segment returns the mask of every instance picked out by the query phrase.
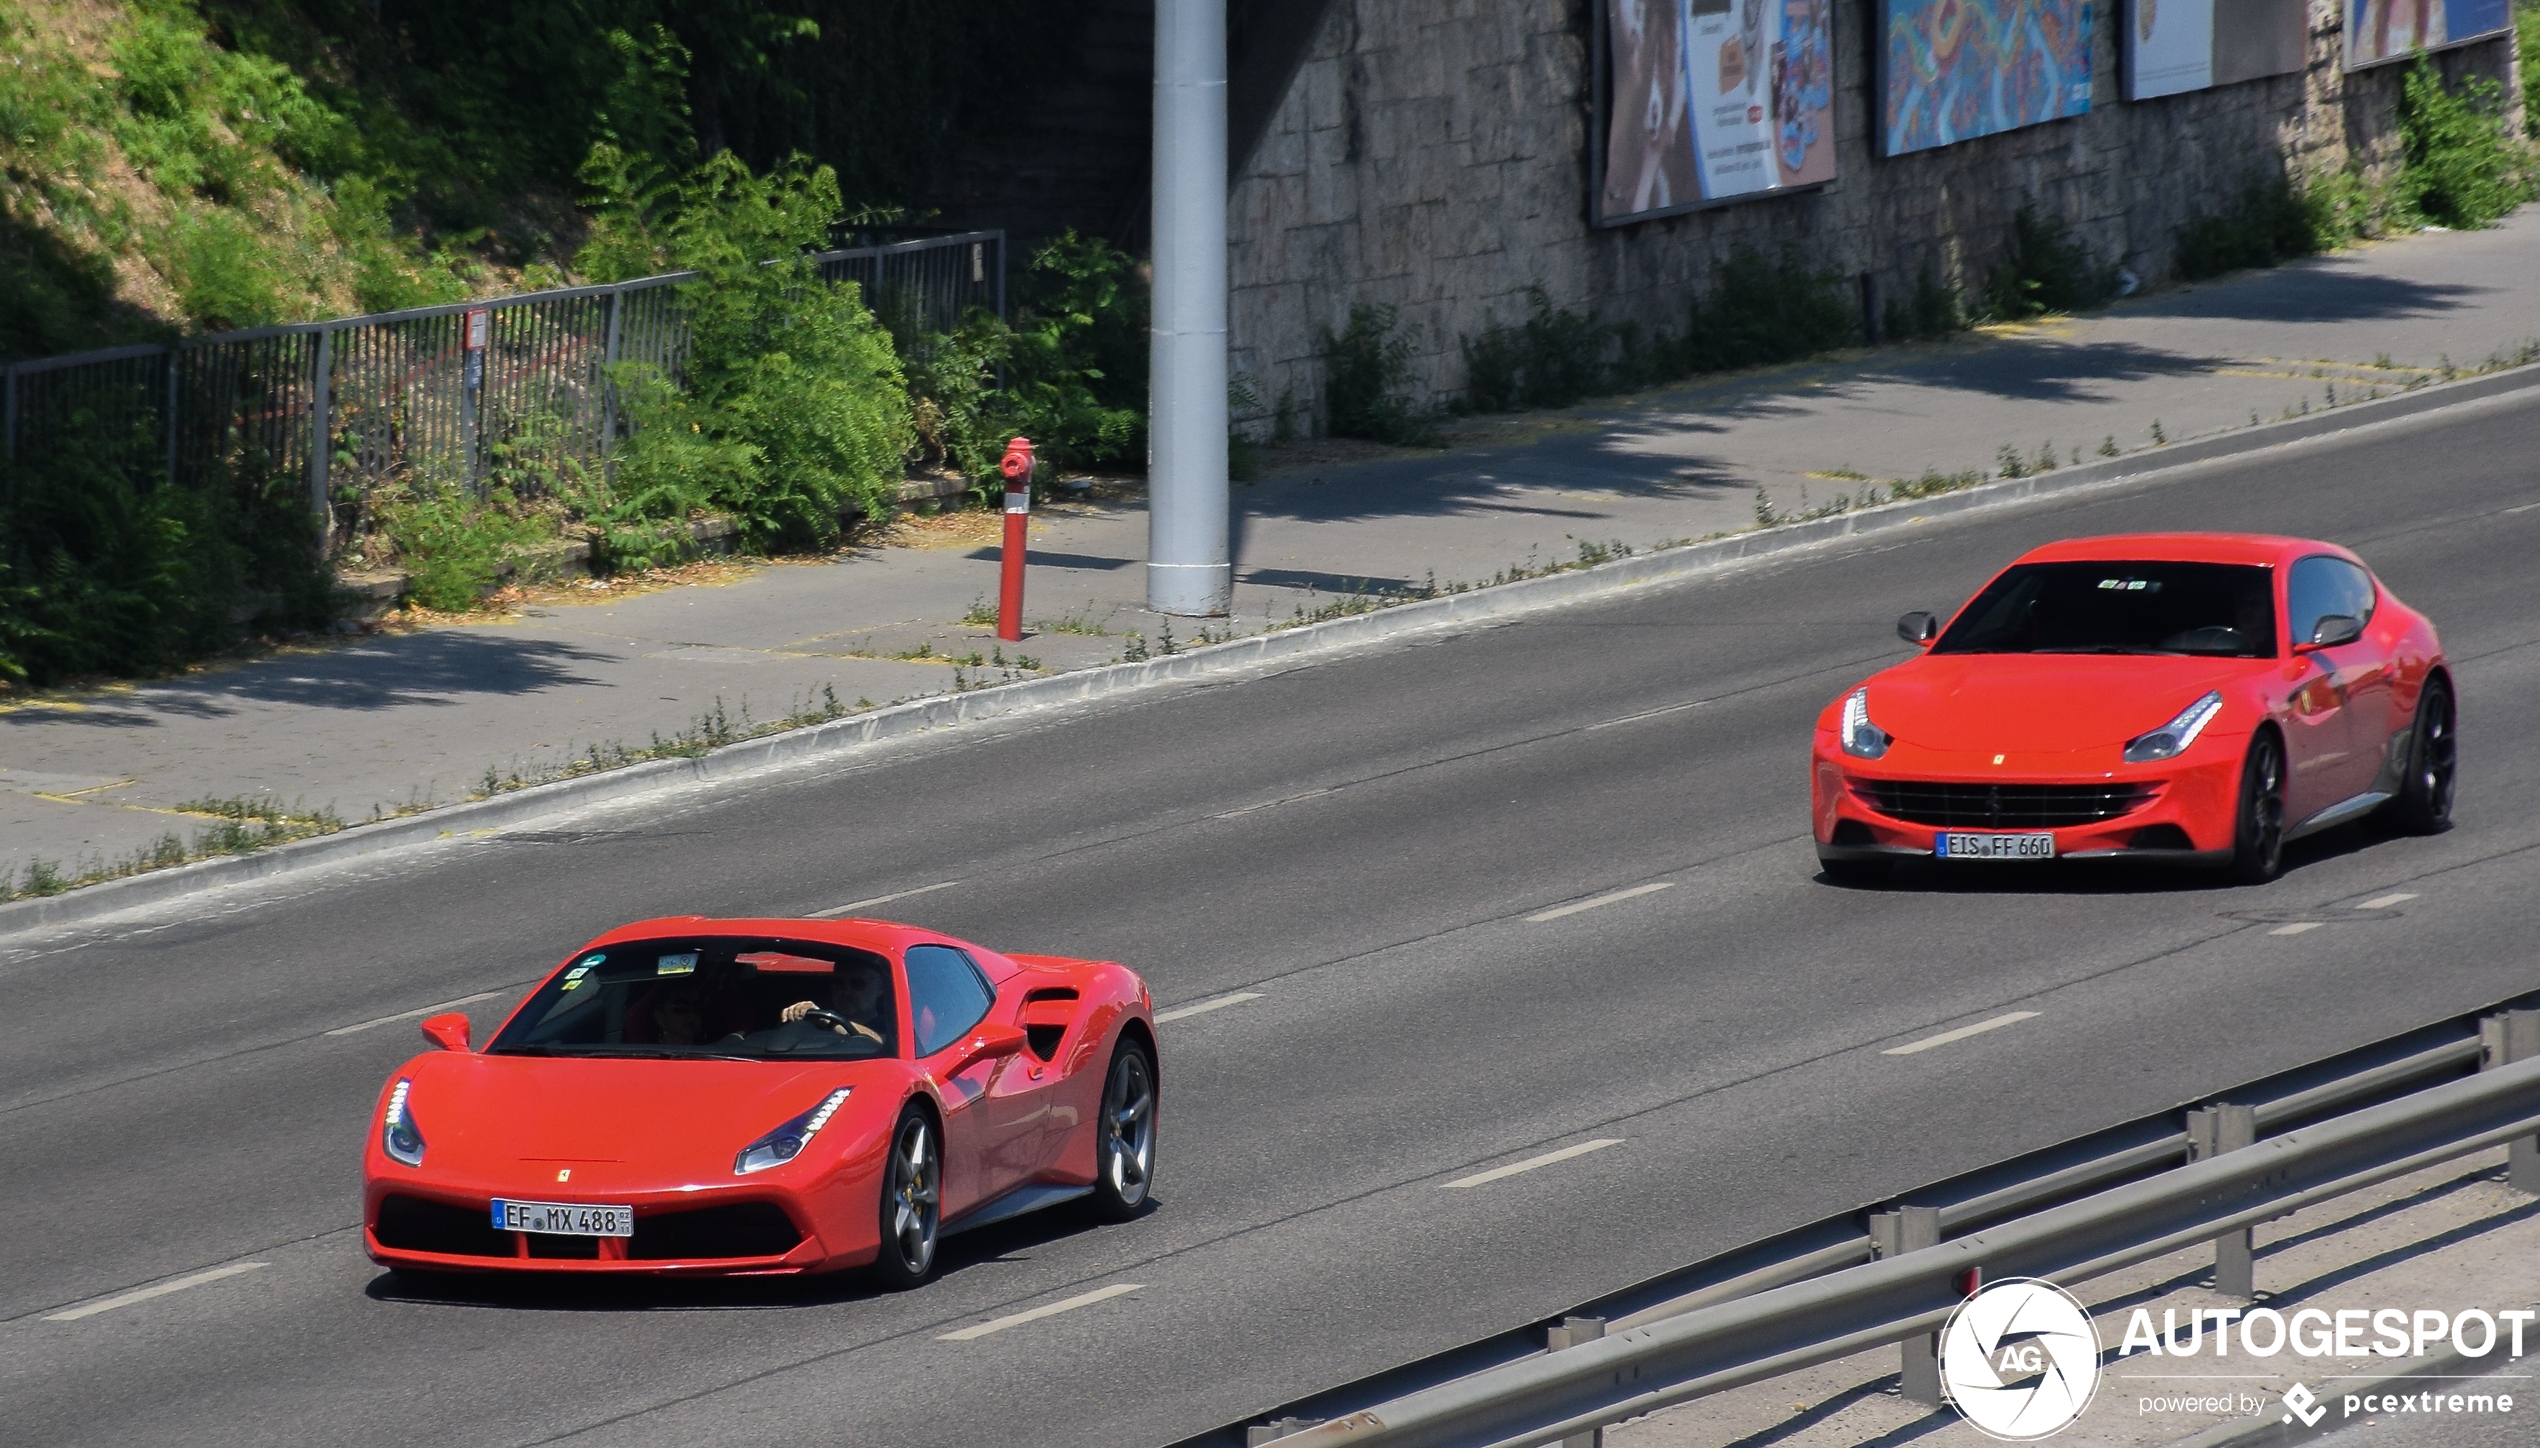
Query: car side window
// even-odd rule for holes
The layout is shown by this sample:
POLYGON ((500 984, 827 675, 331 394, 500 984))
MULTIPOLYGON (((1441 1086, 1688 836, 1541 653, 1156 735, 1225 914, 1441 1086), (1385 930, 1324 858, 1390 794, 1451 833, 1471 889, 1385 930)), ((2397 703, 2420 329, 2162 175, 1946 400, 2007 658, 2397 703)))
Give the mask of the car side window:
POLYGON ((993 994, 981 973, 964 953, 944 945, 911 945, 904 954, 917 1058, 925 1058, 945 1048, 983 1019, 993 1002, 993 994))
POLYGON ((2375 608, 2376 589, 2368 573, 2344 559, 2324 555, 2304 558, 2294 564, 2287 582, 2288 614, 2292 639, 2297 645, 2313 640, 2320 618, 2340 614, 2368 623, 2375 608))

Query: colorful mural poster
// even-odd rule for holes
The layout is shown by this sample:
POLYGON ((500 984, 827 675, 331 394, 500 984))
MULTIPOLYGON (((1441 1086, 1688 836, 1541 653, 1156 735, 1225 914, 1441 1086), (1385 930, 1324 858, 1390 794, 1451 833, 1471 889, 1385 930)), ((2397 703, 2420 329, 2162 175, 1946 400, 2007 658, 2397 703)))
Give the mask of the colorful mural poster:
POLYGON ((2512 28, 2511 0, 2345 0, 2346 69, 2354 70, 2408 58, 2417 51, 2445 48, 2499 35, 2512 28))
POLYGON ((1606 0, 1611 106, 1598 220, 1609 225, 1834 179, 1832 23, 1833 0, 1606 0))
POLYGON ((2090 109, 2093 0, 1879 0, 1881 131, 1882 154, 1894 156, 2087 113, 2090 109))
POLYGON ((2303 70, 2307 61, 2307 0, 2124 0, 2124 21, 2121 30, 2121 94, 2132 102, 2303 70))

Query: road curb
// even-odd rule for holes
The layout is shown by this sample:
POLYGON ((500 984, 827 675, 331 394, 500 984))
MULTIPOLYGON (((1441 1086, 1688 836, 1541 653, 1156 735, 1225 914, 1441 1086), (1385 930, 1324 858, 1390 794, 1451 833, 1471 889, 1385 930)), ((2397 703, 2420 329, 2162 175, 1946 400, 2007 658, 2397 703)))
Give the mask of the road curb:
MULTIPOLYGON (((2170 1448, 2265 1448, 2309 1442, 2360 1424, 2349 1422, 2331 1408, 2312 1424, 2299 1423, 2287 1412, 2271 1411, 2267 1416, 2219 1424, 2173 1443, 2170 1448)), ((2419 1379, 2481 1375, 2504 1367, 2494 1352, 2474 1358, 2456 1349, 2353 1384, 2350 1392, 2355 1396, 2379 1395, 2419 1379)), ((2320 1396, 2321 1404, 2333 1405, 2351 1389, 2343 1385, 2338 1392, 2320 1396)))
POLYGON ((58 895, 0 904, 0 937, 124 913, 203 891, 272 879, 451 837, 496 832, 531 820, 680 785, 730 780, 928 731, 1365 646, 1421 632, 1571 604, 1689 578, 1735 563, 1767 558, 1992 507, 2151 478, 2177 469, 2540 387, 2540 366, 2526 366, 2099 462, 1697 542, 1555 574, 1376 608, 1370 612, 1250 636, 1143 661, 1115 664, 915 701, 735 744, 692 758, 653 761, 382 821, 264 850, 106 881, 58 895))

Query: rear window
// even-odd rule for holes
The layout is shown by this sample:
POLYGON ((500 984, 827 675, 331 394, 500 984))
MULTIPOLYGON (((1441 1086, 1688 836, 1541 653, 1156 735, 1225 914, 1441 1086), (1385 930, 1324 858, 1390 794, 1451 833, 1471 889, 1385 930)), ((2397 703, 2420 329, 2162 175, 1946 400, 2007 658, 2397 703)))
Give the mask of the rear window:
POLYGON ((538 989, 487 1048, 493 1054, 665 1057, 866 1058, 895 1055, 897 1010, 888 962, 877 954, 835 945, 774 938, 698 937, 657 939, 612 945, 588 951, 538 989))
POLYGON ((1988 584, 1933 646, 1934 653, 2154 654, 2257 658, 2275 655, 2277 633, 2271 570, 2261 566, 2157 561, 2017 564, 1988 584))

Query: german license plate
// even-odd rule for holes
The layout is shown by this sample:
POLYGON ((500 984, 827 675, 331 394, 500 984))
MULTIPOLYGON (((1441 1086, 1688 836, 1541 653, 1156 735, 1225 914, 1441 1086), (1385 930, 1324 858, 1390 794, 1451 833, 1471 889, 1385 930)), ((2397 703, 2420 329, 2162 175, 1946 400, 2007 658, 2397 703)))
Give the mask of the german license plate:
POLYGON ((1942 858, 1986 860, 2043 860, 2055 858, 2055 839, 2051 832, 2023 833, 1976 833, 1944 832, 1937 836, 1935 853, 1942 858))
POLYGON ((634 1231, 632 1206, 573 1204, 496 1199, 491 1202, 492 1224, 498 1230, 592 1237, 631 1237, 634 1231))

